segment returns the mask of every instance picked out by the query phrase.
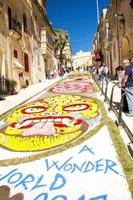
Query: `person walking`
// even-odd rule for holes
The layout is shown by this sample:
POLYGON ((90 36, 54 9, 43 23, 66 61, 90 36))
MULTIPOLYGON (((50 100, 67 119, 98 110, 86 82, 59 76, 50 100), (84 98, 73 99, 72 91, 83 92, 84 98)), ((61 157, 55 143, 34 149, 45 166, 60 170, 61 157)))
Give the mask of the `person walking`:
POLYGON ((106 64, 104 62, 103 64, 103 75, 105 78, 109 78, 108 77, 109 70, 106 64))
POLYGON ((108 72, 109 72, 108 68, 104 62, 103 64, 99 69, 98 74, 99 72, 99 80, 104 80, 102 79, 106 80, 108 77, 108 72))
POLYGON ((126 66, 124 78, 122 82, 122 85, 125 86, 126 94, 127 101, 128 105, 129 113, 125 114, 128 116, 132 116, 133 118, 133 57, 130 64, 130 61, 127 59, 126 58, 123 62, 124 65, 126 66))
POLYGON ((99 80, 102 80, 103 66, 100 66, 98 70, 99 80))

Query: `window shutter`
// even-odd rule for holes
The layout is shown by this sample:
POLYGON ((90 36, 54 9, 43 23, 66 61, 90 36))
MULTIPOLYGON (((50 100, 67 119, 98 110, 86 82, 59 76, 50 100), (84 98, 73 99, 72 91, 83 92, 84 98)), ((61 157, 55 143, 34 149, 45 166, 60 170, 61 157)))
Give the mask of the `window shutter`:
POLYGON ((27 20, 25 12, 23 15, 23 29, 26 34, 27 32, 27 20))
POLYGON ((28 72, 29 72, 29 63, 28 54, 24 53, 24 61, 25 71, 28 72))
POLYGON ((12 24, 11 20, 12 16, 11 9, 12 8, 8 7, 8 25, 10 30, 12 28, 12 24))
POLYGON ((17 50, 14 49, 14 58, 18 58, 18 55, 17 50))

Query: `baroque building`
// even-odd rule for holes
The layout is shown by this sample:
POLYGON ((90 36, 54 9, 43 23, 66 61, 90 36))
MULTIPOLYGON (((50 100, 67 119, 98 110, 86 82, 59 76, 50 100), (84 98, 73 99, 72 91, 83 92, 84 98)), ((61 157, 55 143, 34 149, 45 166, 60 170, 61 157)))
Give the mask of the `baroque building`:
POLYGON ((84 67, 92 65, 92 56, 90 51, 88 52, 84 52, 80 50, 79 52, 78 52, 74 55, 73 55, 72 59, 73 57, 73 64, 74 70, 77 70, 79 66, 80 67, 81 67, 83 71, 84 67))
POLYGON ((17 91, 24 87, 28 86, 30 84, 36 83, 45 80, 45 74, 48 69, 52 66, 53 60, 53 40, 54 32, 48 19, 46 13, 46 0, 23 0, 20 2, 16 0, 0 0, 0 76, 4 76, 5 78, 12 79, 16 80, 17 84, 17 91))
MULTIPOLYGON (((115 73, 115 68, 120 65, 122 65, 125 58, 129 59, 133 58, 133 19, 133 1, 131 0, 110 0, 110 3, 107 9, 105 17, 103 19, 103 14, 101 15, 100 22, 98 26, 98 30, 93 40, 93 52, 97 51, 96 42, 97 40, 97 46, 101 47, 100 48, 99 50, 101 53, 102 58, 100 63, 105 62, 108 66, 111 74, 114 75, 115 73), (99 36, 101 36, 101 40, 99 40, 99 36)), ((94 56, 94 61, 96 60, 94 56)))
POLYGON ((107 9, 103 9, 103 11, 101 15, 99 23, 97 29, 97 31, 93 39, 93 46, 92 53, 93 65, 97 66, 98 68, 101 65, 104 59, 104 40, 106 32, 105 29, 106 29, 105 26, 106 28, 105 18, 107 11, 107 9))

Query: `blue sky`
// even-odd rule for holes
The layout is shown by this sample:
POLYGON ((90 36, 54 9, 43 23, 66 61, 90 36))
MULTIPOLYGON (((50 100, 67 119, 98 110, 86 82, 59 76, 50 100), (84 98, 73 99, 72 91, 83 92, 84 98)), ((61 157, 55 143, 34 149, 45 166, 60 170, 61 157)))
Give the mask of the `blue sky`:
MULTIPOLYGON (((91 50, 93 37, 97 29, 97 19, 96 4, 96 0, 47 0, 47 14, 50 21, 52 22, 53 28, 62 29, 63 29, 69 33, 70 37, 70 41, 73 53, 74 54, 80 50, 87 51, 91 50)), ((99 7, 100 15, 102 9, 107 7, 109 0, 99 0, 99 7)))

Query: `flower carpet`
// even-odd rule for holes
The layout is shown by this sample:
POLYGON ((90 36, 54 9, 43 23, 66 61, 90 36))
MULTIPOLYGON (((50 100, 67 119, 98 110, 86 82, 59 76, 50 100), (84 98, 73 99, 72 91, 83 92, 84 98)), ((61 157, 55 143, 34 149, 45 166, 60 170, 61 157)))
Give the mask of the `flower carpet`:
POLYGON ((131 200, 131 182, 127 180, 131 179, 131 172, 130 165, 127 173, 126 166, 126 161, 131 165, 132 162, 125 147, 115 123, 109 118, 103 103, 96 97, 97 89, 95 84, 91 79, 90 74, 85 73, 81 74, 72 74, 62 81, 48 89, 48 93, 53 95, 42 98, 23 105, 10 111, 1 118, 0 125, 0 200, 90 200, 131 200), (124 156, 122 159, 120 151, 124 151, 124 156))

